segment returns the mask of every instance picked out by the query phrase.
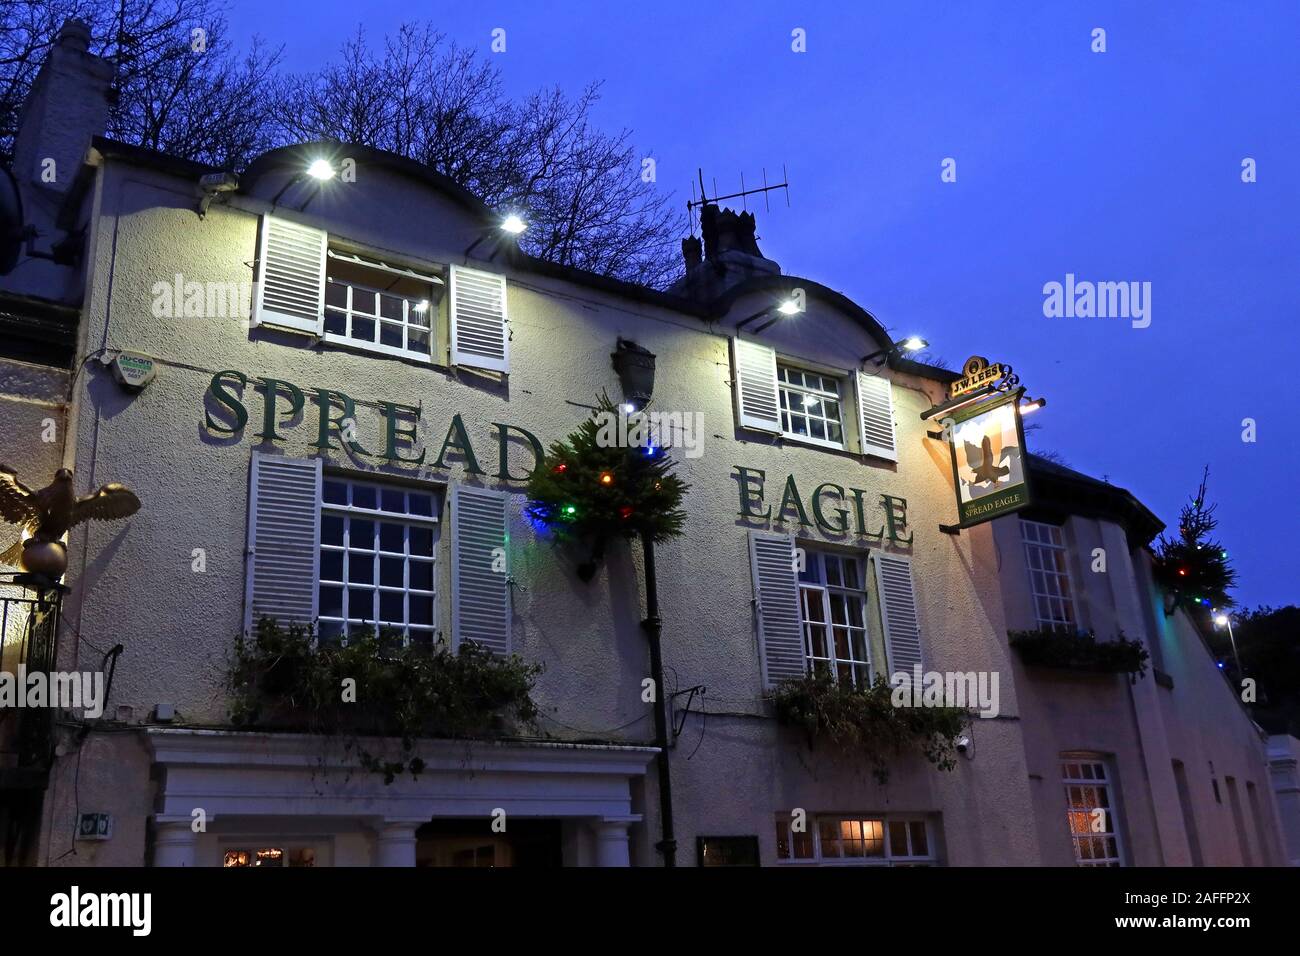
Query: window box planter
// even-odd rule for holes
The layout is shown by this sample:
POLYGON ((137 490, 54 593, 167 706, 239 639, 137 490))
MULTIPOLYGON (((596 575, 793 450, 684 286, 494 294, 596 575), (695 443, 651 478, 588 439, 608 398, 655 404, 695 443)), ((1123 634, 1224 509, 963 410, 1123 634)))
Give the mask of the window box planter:
POLYGON ((1140 642, 1127 639, 1121 633, 1112 641, 1098 641, 1092 631, 1072 633, 1048 629, 1009 632, 1009 643, 1019 654, 1023 663, 1028 666, 1097 674, 1129 674, 1134 682, 1144 676, 1149 655, 1146 649, 1140 642))
POLYGON ((880 676, 870 687, 859 689, 843 684, 827 674, 817 674, 781 682, 776 691, 775 706, 777 723, 805 732, 810 749, 823 742, 844 756, 869 762, 879 784, 888 782, 890 758, 909 752, 919 753, 940 770, 951 771, 956 767, 956 742, 969 720, 969 713, 963 708, 947 706, 899 706, 893 702, 893 688, 880 676))

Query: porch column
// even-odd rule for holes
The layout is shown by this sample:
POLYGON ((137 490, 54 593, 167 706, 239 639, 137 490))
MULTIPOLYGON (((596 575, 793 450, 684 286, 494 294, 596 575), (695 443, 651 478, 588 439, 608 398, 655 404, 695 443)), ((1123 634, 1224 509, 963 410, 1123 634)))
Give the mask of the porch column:
POLYGON ((376 828, 376 838, 375 867, 414 867, 416 863, 416 832, 418 825, 410 822, 385 822, 376 828))
POLYGON ((628 820, 607 819, 594 822, 591 826, 595 836, 595 862, 598 867, 630 867, 628 836, 628 820))
POLYGON ((190 819, 182 822, 157 822, 155 830, 153 862, 154 867, 196 867, 197 835, 192 828, 190 819))

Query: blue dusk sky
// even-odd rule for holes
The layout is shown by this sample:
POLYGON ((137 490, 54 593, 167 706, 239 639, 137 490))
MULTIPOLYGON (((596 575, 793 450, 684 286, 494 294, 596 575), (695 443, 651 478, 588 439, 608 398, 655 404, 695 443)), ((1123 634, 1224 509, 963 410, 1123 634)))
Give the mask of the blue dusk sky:
POLYGON ((1211 3, 935 2, 891 4, 703 3, 442 3, 233 0, 231 36, 242 47, 256 34, 284 49, 284 67, 297 71, 321 66, 362 20, 375 42, 406 19, 427 19, 459 44, 477 48, 497 66, 513 96, 556 84, 575 94, 592 79, 605 82, 595 118, 608 130, 630 127, 639 151, 657 158, 658 186, 684 203, 699 166, 724 194, 789 168, 791 206, 777 195, 768 214, 757 205, 760 247, 786 271, 841 290, 899 334, 918 332, 955 368, 972 352, 1011 363, 1033 395, 1049 399, 1028 439, 1031 449, 1057 451, 1070 466, 1128 488, 1172 527, 1207 463, 1223 539, 1239 570, 1238 603, 1279 605, 1300 602, 1300 444, 1291 428, 1300 360, 1300 55, 1300 4, 1293 2, 1211 3), (1136 329, 1130 319, 1044 316, 1044 284, 1076 280, 1150 283, 1150 325, 1136 329), (506 53, 490 53, 492 30, 506 29, 506 53), (794 29, 806 30, 806 53, 791 51, 794 29), (1092 53, 1094 28, 1105 29, 1106 52, 1092 53), (956 182, 941 181, 941 163, 955 159, 956 182), (1245 158, 1256 163, 1257 182, 1241 181, 1245 158), (1241 440, 1246 418, 1257 423, 1254 443, 1241 440))

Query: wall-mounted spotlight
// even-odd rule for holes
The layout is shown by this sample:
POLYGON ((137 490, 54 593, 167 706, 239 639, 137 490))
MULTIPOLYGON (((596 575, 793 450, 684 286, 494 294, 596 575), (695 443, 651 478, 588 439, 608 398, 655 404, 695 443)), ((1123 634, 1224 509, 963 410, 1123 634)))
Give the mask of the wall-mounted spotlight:
POLYGON ((496 225, 483 229, 475 240, 465 251, 463 256, 468 257, 472 251, 486 239, 490 237, 495 237, 494 247, 489 260, 495 257, 502 234, 517 237, 527 230, 528 224, 522 217, 516 214, 508 214, 496 225))
POLYGON ((327 159, 321 158, 317 158, 310 165, 307 170, 307 175, 315 179, 323 181, 331 179, 335 176, 336 172, 333 166, 327 159))
POLYGON ((790 317, 805 311, 797 296, 792 296, 774 304, 766 307, 738 322, 735 328, 737 332, 750 323, 768 315, 775 311, 778 315, 753 330, 753 334, 757 335, 783 317, 790 317))
POLYGON ((929 342, 917 335, 913 335, 895 342, 886 348, 878 350, 862 358, 863 365, 876 359, 876 366, 882 365, 890 352, 914 352, 928 347, 929 342))
POLYGON ((272 207, 277 205, 280 199, 289 188, 309 178, 317 181, 317 188, 298 209, 302 211, 319 192, 321 184, 333 178, 337 174, 334 166, 329 160, 323 157, 317 157, 311 161, 305 170, 301 170, 285 183, 271 200, 272 207))

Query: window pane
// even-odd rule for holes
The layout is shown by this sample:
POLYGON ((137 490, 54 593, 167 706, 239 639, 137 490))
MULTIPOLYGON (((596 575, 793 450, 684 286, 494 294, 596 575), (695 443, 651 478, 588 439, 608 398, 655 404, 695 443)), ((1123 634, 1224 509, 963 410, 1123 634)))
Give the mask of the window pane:
POLYGON ((352 308, 354 312, 364 313, 370 315, 375 314, 375 293, 371 291, 353 287, 352 292, 352 308))
POLYGON ((411 623, 429 625, 433 624, 433 601, 431 597, 412 594, 409 599, 411 623))
POLYGON ((392 587, 404 587, 404 561, 400 558, 381 557, 380 562, 380 583, 385 586, 392 587))
POLYGON ((374 618, 374 592, 365 588, 348 587, 348 604, 347 614, 350 619, 371 622, 374 618))
POLYGON ((386 346, 397 348, 403 348, 403 326, 386 322, 381 324, 380 328, 381 332, 380 343, 386 346))
POLYGON ((323 480, 322 493, 323 501, 330 504, 347 505, 347 486, 346 482, 329 479, 323 480))
POLYGON ((348 564, 348 579, 350 583, 374 584, 374 557, 368 553, 364 554, 350 553, 348 564))
POLYGON ((320 555, 320 577, 322 581, 343 581, 343 552, 337 551, 322 551, 320 555))
POLYGON ((352 503, 354 507, 373 510, 377 508, 377 490, 374 486, 355 484, 352 487, 352 503))
POLYGON ((424 590, 429 591, 433 590, 433 563, 425 561, 411 561, 410 566, 410 587, 415 590, 424 590))
POLYGON ((392 513, 401 514, 405 512, 405 494, 401 489, 384 488, 382 491, 382 510, 392 513))
POLYGON ((380 313, 384 318, 396 320, 403 320, 403 299, 390 295, 380 295, 380 313))
POLYGON ((348 538, 348 547, 354 549, 374 550, 375 524, 374 520, 353 517, 349 519, 348 538))
POLYGON ((344 520, 341 516, 331 515, 322 515, 321 522, 321 543, 341 546, 343 542, 343 534, 344 520))
POLYGON ((404 553, 405 526, 399 524, 383 522, 379 524, 380 534, 380 549, 385 552, 404 553))
POLYGON ((362 341, 373 342, 375 335, 375 324, 374 320, 364 318, 354 315, 352 321, 351 337, 362 341))
POLYGON ((426 526, 411 526, 410 531, 410 555, 433 557, 433 530, 426 526))
POLYGON ((910 825, 912 855, 917 856, 929 856, 928 838, 924 821, 910 821, 910 825))
POLYGON ((326 586, 322 585, 319 590, 319 605, 318 612, 320 616, 337 617, 342 616, 342 595, 343 591, 342 587, 326 586))
POLYGON ((432 516, 432 496, 427 494, 417 493, 412 492, 409 496, 409 501, 410 513, 414 515, 432 516))
POLYGON ((405 593, 396 591, 381 591, 380 596, 380 620, 385 622, 399 624, 404 623, 405 600, 405 593))

